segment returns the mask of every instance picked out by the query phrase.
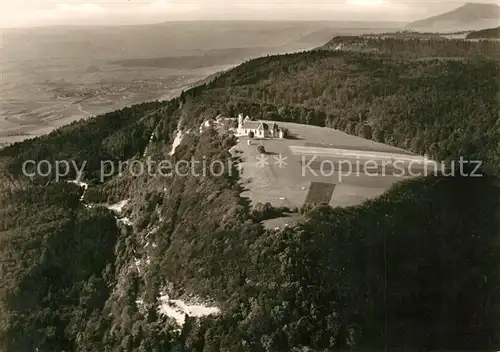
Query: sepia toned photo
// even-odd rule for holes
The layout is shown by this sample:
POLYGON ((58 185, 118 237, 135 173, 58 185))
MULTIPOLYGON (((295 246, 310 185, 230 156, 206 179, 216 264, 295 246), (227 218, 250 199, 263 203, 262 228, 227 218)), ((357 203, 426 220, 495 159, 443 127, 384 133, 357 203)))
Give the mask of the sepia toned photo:
POLYGON ((0 0, 0 352, 313 352, 342 351, 500 351, 500 5, 499 1, 399 0, 0 0))

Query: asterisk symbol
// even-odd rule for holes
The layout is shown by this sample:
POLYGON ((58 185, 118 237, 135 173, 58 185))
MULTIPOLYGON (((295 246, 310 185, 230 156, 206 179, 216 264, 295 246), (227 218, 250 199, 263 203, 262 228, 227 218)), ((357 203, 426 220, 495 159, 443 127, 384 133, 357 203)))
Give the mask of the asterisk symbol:
POLYGON ((275 161, 275 165, 278 165, 279 168, 283 168, 287 166, 289 164, 286 161, 288 157, 280 154, 278 156, 274 156, 275 161))
POLYGON ((257 161, 256 165, 258 166, 256 167, 262 168, 269 165, 268 161, 269 157, 263 154, 260 154, 260 155, 256 157, 257 161))

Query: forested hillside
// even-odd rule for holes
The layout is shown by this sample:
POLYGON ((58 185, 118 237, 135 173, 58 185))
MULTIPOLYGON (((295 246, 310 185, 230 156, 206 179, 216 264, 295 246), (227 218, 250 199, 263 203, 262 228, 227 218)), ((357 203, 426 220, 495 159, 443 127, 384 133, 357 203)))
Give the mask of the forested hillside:
MULTIPOLYGON (((239 110, 254 116, 267 119, 304 123, 336 128, 346 132, 400 147, 441 160, 453 160, 461 155, 470 160, 483 160, 498 169, 500 165, 500 123, 498 117, 498 104, 499 92, 498 79, 500 72, 498 61, 478 56, 465 60, 429 58, 427 50, 433 46, 432 41, 424 41, 420 51, 419 41, 381 40, 379 46, 393 46, 392 50, 399 51, 397 55, 375 53, 315 51, 253 60, 236 68, 204 87, 192 90, 182 97, 188 101, 192 96, 196 97, 190 107, 194 116, 199 116, 208 110, 207 117, 216 112, 209 109, 212 105, 230 116, 239 110), (414 59, 402 58, 400 54, 409 51, 422 56, 414 59), (403 47, 397 47, 398 43, 405 43, 403 47)), ((448 41, 456 45, 456 52, 448 54, 460 56, 462 46, 477 45, 475 50, 480 50, 482 43, 469 43, 462 41, 448 41)), ((500 44, 491 43, 498 48, 500 44)))
POLYGON ((114 249, 119 236, 116 221, 106 209, 85 209, 78 201, 80 190, 75 186, 64 184, 50 184, 44 187, 30 187, 21 191, 8 192, 4 189, 0 198, 1 209, 0 246, 2 269, 0 344, 2 351, 32 351, 35 346, 41 351, 67 351, 76 349, 79 334, 84 330, 86 325, 99 317, 110 292, 111 283, 115 280, 115 256, 114 249))
POLYGON ((491 28, 472 32, 467 35, 467 39, 500 39, 500 27, 495 27, 497 28, 491 28))
POLYGON ((422 60, 434 58, 448 58, 463 61, 485 57, 498 59, 500 56, 498 49, 500 44, 490 41, 481 41, 475 42, 462 40, 448 39, 433 33, 405 32, 400 33, 390 33, 374 36, 369 35, 359 36, 339 36, 332 39, 320 48, 326 50, 341 50, 376 53, 396 59, 418 59, 422 60))
MULTIPOLYGON (((465 60, 429 58, 429 42, 407 42, 415 53, 410 56, 396 45, 390 52, 314 51, 252 60, 170 101, 138 105, 64 127, 48 135, 0 150, 0 240, 2 285, 0 289, 0 350, 9 352, 100 351, 223 351, 428 350, 489 350, 500 347, 499 214, 500 191, 496 173, 500 164, 500 126, 498 120, 498 63, 489 55, 471 55, 465 60), (200 122, 220 114, 233 116, 240 112, 260 118, 328 126, 448 161, 461 157, 486 161, 485 177, 428 177, 397 184, 383 196, 355 207, 333 209, 324 205, 300 209, 301 222, 281 230, 265 230, 258 212, 240 195, 242 188, 234 174, 226 170, 221 177, 179 176, 163 177, 112 175, 100 182, 99 171, 101 161, 146 160, 229 160, 234 137, 210 128, 199 134, 200 122), (20 168, 26 159, 54 161, 64 159, 89 162, 82 180, 89 184, 87 190, 64 181, 76 178, 73 172, 58 182, 52 177, 26 178, 20 168), (203 318, 186 317, 182 327, 159 313, 160 298, 166 294, 177 299, 219 307, 221 313, 203 318), (186 132, 174 155, 169 155, 178 128, 186 132), (126 205, 120 211, 109 205, 124 200, 126 205)), ((456 41, 457 54, 467 44, 456 41)))

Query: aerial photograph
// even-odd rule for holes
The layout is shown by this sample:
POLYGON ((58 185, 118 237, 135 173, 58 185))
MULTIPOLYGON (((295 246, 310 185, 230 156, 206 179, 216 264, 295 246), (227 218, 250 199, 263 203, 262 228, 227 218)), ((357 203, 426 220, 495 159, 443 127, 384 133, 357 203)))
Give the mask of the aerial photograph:
POLYGON ((488 0, 127 0, 0 0, 0 352, 241 352, 408 351, 500 351, 500 2, 488 0))

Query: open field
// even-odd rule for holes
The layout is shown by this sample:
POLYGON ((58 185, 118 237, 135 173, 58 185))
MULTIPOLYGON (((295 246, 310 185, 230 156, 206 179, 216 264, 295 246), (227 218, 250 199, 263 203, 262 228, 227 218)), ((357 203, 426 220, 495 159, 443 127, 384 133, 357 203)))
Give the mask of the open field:
POLYGON ((56 73, 55 64, 31 62, 24 63, 22 68, 15 64, 5 65, 2 83, 0 114, 0 143, 13 141, 45 134, 56 128, 73 121, 91 117, 145 101, 170 99, 180 94, 183 89, 214 73, 231 67, 226 65, 188 69, 159 69, 144 67, 129 68, 98 61, 94 62, 95 71, 89 71, 87 65, 69 60, 60 64, 56 73))
MULTIPOLYGON (((297 137, 293 139, 276 139, 252 140, 251 145, 247 145, 247 137, 240 138, 237 148, 242 151, 241 155, 243 162, 241 175, 245 190, 241 195, 249 198, 253 204, 270 202, 275 207, 283 206, 294 208, 303 206, 306 201, 326 202, 333 206, 349 206, 358 204, 382 194, 395 183, 414 176, 432 172, 430 168, 432 164, 424 158, 404 150, 350 135, 333 129, 289 123, 279 123, 288 129, 297 137), (257 145, 263 145, 267 154, 261 156, 257 149, 257 145), (309 147, 312 142, 315 146, 309 147)), ((272 227, 276 226, 277 220, 268 222, 272 227)), ((281 222, 286 223, 285 217, 281 222)))

